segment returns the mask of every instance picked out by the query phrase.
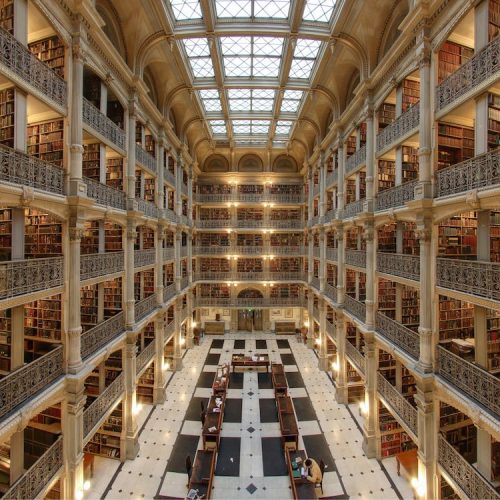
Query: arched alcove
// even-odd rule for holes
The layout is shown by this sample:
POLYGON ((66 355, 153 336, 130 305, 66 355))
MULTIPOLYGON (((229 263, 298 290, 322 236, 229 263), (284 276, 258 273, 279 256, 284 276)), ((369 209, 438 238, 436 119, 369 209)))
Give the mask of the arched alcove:
POLYGON ((263 163, 260 157, 254 154, 245 154, 240 160, 238 164, 238 170, 242 172, 258 172, 263 171, 263 163))
POLYGON ((210 156, 205 160, 203 170, 207 172, 225 172, 229 171, 229 164, 227 159, 222 155, 218 154, 214 154, 210 156))

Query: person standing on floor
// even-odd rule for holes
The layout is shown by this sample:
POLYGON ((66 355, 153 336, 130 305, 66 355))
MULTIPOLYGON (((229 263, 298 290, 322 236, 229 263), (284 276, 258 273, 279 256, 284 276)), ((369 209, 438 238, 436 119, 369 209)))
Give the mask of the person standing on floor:
POLYGON ((186 455, 185 467, 186 465, 186 470, 188 478, 188 482, 187 486, 189 489, 189 485, 192 471, 192 461, 190 455, 188 455, 187 457, 186 455))

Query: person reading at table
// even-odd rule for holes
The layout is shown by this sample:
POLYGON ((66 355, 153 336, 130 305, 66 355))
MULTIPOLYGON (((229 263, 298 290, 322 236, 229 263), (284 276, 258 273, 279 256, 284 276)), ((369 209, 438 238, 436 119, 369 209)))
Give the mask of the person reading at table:
POLYGON ((322 473, 320 468, 317 462, 313 459, 307 458, 304 463, 304 464, 308 471, 307 476, 307 480, 315 484, 320 484, 322 480, 322 473))

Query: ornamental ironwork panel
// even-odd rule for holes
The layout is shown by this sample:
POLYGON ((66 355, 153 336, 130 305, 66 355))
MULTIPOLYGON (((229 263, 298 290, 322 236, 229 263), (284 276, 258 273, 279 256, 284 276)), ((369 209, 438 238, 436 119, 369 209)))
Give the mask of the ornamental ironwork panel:
POLYGON ((177 186, 176 185, 175 177, 168 169, 164 168, 164 181, 168 183, 173 187, 177 186))
POLYGON ((175 332, 175 322, 173 319, 170 323, 165 326, 164 338, 165 344, 175 332))
POLYGON ((266 273, 262 272, 238 272, 234 273, 234 279, 235 279, 243 281, 248 281, 263 280, 267 279, 267 277, 266 273))
POLYGON ((116 252, 112 252, 80 255, 80 280, 82 281, 93 278, 121 272, 124 271, 124 251, 120 251, 116 252))
POLYGON ((338 259, 338 249, 336 248, 331 248, 327 247, 326 250, 326 259, 332 261, 336 262, 338 259))
POLYGON ((270 272, 269 275, 269 279, 273 281, 277 281, 298 280, 305 281, 306 279, 306 274, 301 272, 270 272))
POLYGON ((366 144, 365 144, 346 159, 345 168, 345 174, 347 175, 362 165, 366 163, 366 144))
POLYGON ((259 201, 263 201, 279 203, 296 204, 300 204, 305 202, 303 194, 288 194, 282 193, 284 194, 268 194, 261 197, 259 201))
POLYGON ((497 149, 440 170, 436 174, 437 178, 436 187, 437 192, 436 196, 441 197, 459 193, 463 193, 475 189, 497 186, 500 182, 500 148, 497 149))
POLYGON ((113 406, 122 395, 124 390, 124 376, 121 372, 113 381, 83 412, 83 434, 85 438, 107 413, 109 409, 113 406))
POLYGON ((204 228, 208 229, 215 228, 228 228, 232 227, 232 221, 230 220, 197 220, 195 224, 199 228, 204 228))
POLYGON ((350 203, 345 206, 345 208, 339 211, 340 218, 345 219, 354 217, 363 211, 364 205, 365 200, 363 199, 350 203))
POLYGON ((182 290, 187 287, 188 287, 189 283, 189 279, 188 276, 186 276, 181 278, 181 290, 182 290))
POLYGON ((225 203, 229 202, 238 201, 236 195, 228 194, 197 194, 195 197, 196 202, 201 203, 225 203))
POLYGON ((56 257, 0 262, 0 300, 31 293, 38 291, 62 286, 64 282, 63 257, 56 257))
POLYGON ((153 340, 137 355, 136 362, 136 376, 146 367, 146 365, 150 362, 154 355, 155 351, 155 341, 153 340))
POLYGON ((145 167, 156 174, 157 168, 156 159, 141 146, 138 144, 136 144, 136 161, 144 167, 145 167))
POLYGON ((344 303, 345 309, 356 317, 364 323, 366 316, 366 305, 359 301, 348 295, 345 295, 344 299, 344 303))
POLYGON ((480 261, 458 260, 446 258, 438 258, 436 271, 437 277, 437 285, 441 287, 447 288, 485 298, 498 301, 500 300, 500 263, 484 262, 480 261))
POLYGON ((151 249, 135 250, 134 253, 134 266, 136 268, 155 264, 156 256, 156 248, 149 248, 151 249))
POLYGON ((360 250, 346 249, 345 254, 345 264, 354 266, 362 268, 366 267, 366 250, 360 250))
POLYGON ((46 64, 40 60, 26 47, 19 42, 16 38, 3 28, 0 28, 0 64, 4 66, 6 71, 7 75, 10 73, 20 78, 29 85, 62 108, 66 108, 67 100, 67 82, 46 64))
POLYGON ((271 228, 278 229, 303 229, 303 221, 296 219, 291 219, 289 220, 270 220, 266 225, 265 221, 264 224, 271 228))
POLYGON ((403 207, 408 202, 414 200, 414 191, 418 181, 414 180, 382 191, 377 193, 375 201, 375 210, 380 211, 392 208, 403 207))
POLYGON ((174 211, 170 209, 166 208, 162 209, 162 214, 163 218, 173 223, 177 223, 177 217, 174 211))
POLYGON ((63 369, 63 350, 62 346, 58 346, 50 352, 10 373, 0 380, 0 418, 6 415, 13 410, 19 405, 26 401, 43 389, 47 387, 57 379, 64 374, 63 369))
POLYGON ((330 187, 331 186, 338 181, 338 170, 334 170, 334 171, 328 174, 326 178, 326 187, 330 187))
POLYGON ((404 350, 414 358, 418 360, 420 352, 420 341, 419 334, 410 329, 404 325, 394 320, 379 312, 376 313, 376 331, 381 335, 404 350))
POLYGON ((417 410, 379 371, 377 374, 377 389, 380 395, 391 408, 393 412, 397 414, 401 419, 416 436, 417 434, 417 410))
MULTIPOLYGON (((301 246, 272 246, 268 247, 257 247, 259 254, 263 253, 273 255, 305 255, 305 248, 301 246)), ((252 248, 250 247, 242 247, 245 248, 252 248)))
POLYGON ((163 292, 163 299, 165 303, 176 295, 176 287, 175 283, 172 283, 172 284, 165 286, 163 292))
POLYGON ((351 361, 364 376, 365 373, 365 365, 366 367, 365 359, 362 353, 350 342, 346 340, 346 353, 349 357, 351 361))
POLYGON ((496 37, 493 41, 479 51, 468 61, 443 81, 436 89, 436 110, 441 110, 468 92, 481 84, 491 78, 497 78, 500 71, 500 38, 496 37))
POLYGON ((438 463, 465 494, 468 498, 475 499, 499 499, 500 495, 492 485, 453 447, 453 445, 447 442, 444 434, 438 434, 438 463))
POLYGON ((320 290, 320 281, 318 277, 313 277, 311 280, 311 285, 318 290, 320 290))
POLYGON ((83 122, 95 131, 115 145, 123 151, 126 149, 126 136, 124 131, 89 101, 85 98, 83 98, 83 105, 82 116, 83 122))
POLYGON ((420 120, 420 104, 417 102, 400 115, 394 122, 383 129, 377 136, 377 152, 379 152, 398 142, 398 141, 412 132, 417 130, 420 120))
POLYGON ((237 220, 235 224, 237 228, 256 228, 267 227, 267 225, 264 220, 237 220))
POLYGON ((157 304, 156 294, 153 294, 135 303, 135 320, 137 321, 145 317, 155 309, 157 304))
POLYGON ((63 467, 63 438, 61 435, 35 462, 3 495, 1 499, 8 500, 22 500, 38 498, 45 488, 56 476, 63 467))
POLYGON ((420 258, 419 256, 394 253, 389 253, 377 252, 377 271, 383 273, 410 279, 417 281, 420 279, 420 258))
POLYGON ((83 180, 87 187, 87 196, 92 199, 97 203, 101 205, 115 208, 121 210, 126 210, 126 193, 120 190, 94 180, 87 177, 83 177, 83 180))
POLYGON ((173 260, 175 259, 175 248, 173 247, 165 247, 167 248, 163 248, 163 259, 164 261, 173 260))
POLYGON ((138 210, 142 212, 147 216, 153 218, 159 218, 160 214, 159 210, 155 204, 146 200, 139 198, 136 199, 138 207, 138 210))
POLYGON ((83 360, 107 344, 113 339, 125 331, 125 319, 124 312, 122 311, 117 314, 100 323, 92 328, 82 333, 81 338, 81 354, 83 360))
POLYGON ((470 397, 482 404, 498 418, 500 414, 500 380, 486 371, 449 351, 441 346, 437 346, 438 362, 438 372, 441 376, 470 397))
POLYGON ((11 183, 62 195, 64 194, 64 171, 50 163, 17 150, 1 145, 0 146, 0 180, 11 183))
POLYGON ((233 273, 231 272, 215 272, 207 271, 205 272, 199 272, 195 274, 195 280, 230 280, 234 278, 233 273))
POLYGON ((337 288, 329 283, 325 283, 324 294, 334 302, 336 303, 337 301, 337 288))

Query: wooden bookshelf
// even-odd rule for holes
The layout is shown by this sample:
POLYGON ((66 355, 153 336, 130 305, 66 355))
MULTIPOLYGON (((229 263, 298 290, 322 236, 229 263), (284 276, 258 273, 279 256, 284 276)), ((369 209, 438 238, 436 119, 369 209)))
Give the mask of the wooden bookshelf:
POLYGON ((63 138, 64 128, 64 121, 61 119, 28 125, 28 154, 49 162, 61 168, 63 167, 63 158, 64 142, 63 138))
POLYGON ((263 260, 260 258, 240 258, 237 262, 237 270, 239 273, 254 272, 263 272, 263 260))
POLYGON ((498 311, 488 310, 487 325, 487 341, 488 343, 487 348, 488 356, 487 367, 488 371, 495 374, 500 373, 500 314, 498 311))
POLYGON ((419 330, 418 329, 420 319, 419 314, 420 314, 419 305, 419 290, 404 286, 402 290, 401 298, 402 304, 402 316, 401 320, 402 324, 415 331, 419 330))
POLYGON ((270 272, 300 272, 301 268, 301 263, 302 259, 297 257, 284 257, 280 258, 275 258, 270 261, 270 272))
POLYGON ((30 210, 25 217, 25 258, 38 258, 58 256, 62 255, 62 224, 52 215, 35 210, 30 210))
POLYGON ((24 430, 24 468, 30 468, 36 461, 58 438, 61 433, 61 403, 47 407, 30 420, 27 427, 24 430))
POLYGON ((277 195, 285 194, 288 195, 298 195, 302 194, 303 189, 301 185, 297 184, 273 184, 269 186, 268 190, 270 194, 277 195))
POLYGON ((412 222, 402 222, 403 238, 403 253, 409 255, 419 255, 420 250, 420 246, 419 241, 416 236, 416 224, 412 222))
POLYGON ((154 394, 154 360, 144 372, 139 379, 137 383, 137 399, 140 403, 145 404, 153 404, 154 394))
POLYGON ((477 254, 477 220, 475 212, 468 212, 455 216, 441 222, 438 231, 438 255, 450 258, 455 257, 461 259, 475 259, 477 254))
POLYGON ((358 131, 359 141, 359 146, 360 148, 366 144, 367 128, 366 122, 362 122, 358 128, 357 133, 358 131))
POLYGON ((237 208, 237 220, 260 221, 264 220, 264 210, 257 208, 237 208))
POLYGON ((391 354, 379 349, 378 364, 378 371, 393 385, 395 385, 396 379, 396 360, 391 354))
POLYGON ((64 79, 65 53, 65 48, 62 39, 56 35, 27 44, 30 51, 60 76, 64 79))
POLYGON ((15 88, 0 90, 0 144, 13 148, 14 144, 15 116, 15 88))
POLYGON ((378 125, 380 130, 391 124, 395 121, 396 116, 396 108, 394 104, 387 103, 383 103, 378 111, 378 125))
POLYGON ((80 250, 80 254, 93 254, 98 253, 99 249, 99 221, 86 221, 84 224, 83 234, 81 239, 80 250))
POLYGON ((415 104, 419 102, 420 94, 420 82, 416 80, 404 79, 402 85, 402 111, 405 112, 409 108, 415 104))
POLYGON ((200 207, 199 212, 199 220, 230 220, 231 216, 229 209, 223 208, 210 208, 200 207))
POLYGON ((395 222, 390 224, 386 224, 382 226, 377 230, 378 250, 379 252, 390 253, 396 253, 396 226, 395 222))
POLYGON ((488 149, 491 150, 497 149, 500 145, 500 96, 489 93, 488 96, 488 149))
POLYGON ((264 186, 263 185, 255 184, 239 184, 237 187, 237 192, 241 194, 263 194, 264 190, 264 186))
POLYGON ((142 197, 143 173, 141 169, 136 169, 135 172, 135 196, 137 199, 141 199, 142 197))
POLYGON ((145 149, 151 156, 156 157, 156 142, 151 134, 146 134, 145 137, 145 149))
POLYGON ((395 162, 386 160, 378 160, 378 191, 380 192, 395 186, 395 162))
POLYGON ((116 158, 106 158, 106 184, 119 190, 123 190, 123 159, 120 157, 116 158))
POLYGON ((297 298, 300 296, 301 286, 297 284, 280 284, 278 285, 273 285, 270 290, 270 298, 297 298))
POLYGON ((448 344, 447 342, 442 342, 452 339, 460 339, 474 337, 474 307, 472 304, 440 295, 439 298, 439 336, 440 342, 448 344))
POLYGON ((199 233, 195 236, 196 240, 196 244, 206 247, 228 247, 230 244, 229 237, 227 233, 199 233))
POLYGON ((43 299, 40 299, 24 305, 24 338, 32 340, 38 343, 42 342, 57 343, 61 343, 61 332, 62 308, 61 295, 57 295, 43 299))
POLYGON ((477 453, 477 430, 468 416, 449 405, 440 401, 440 417, 439 421, 440 427, 440 432, 443 433, 449 443, 470 463, 475 462, 477 453))
POLYGON ((500 0, 489 0, 488 13, 489 17, 488 30, 488 38, 490 42, 496 38, 500 33, 500 0))
POLYGON ((346 178, 345 187, 345 195, 346 205, 347 205, 355 201, 356 201, 356 184, 355 179, 351 178, 347 179, 346 178))
POLYGON ((408 435, 400 426, 396 419, 391 414, 383 404, 384 403, 379 402, 379 415, 380 437, 381 455, 382 459, 396 455, 401 452, 416 448, 416 446, 408 435))
POLYGON ((228 285, 224 284, 214 284, 204 283, 199 286, 200 297, 205 298, 230 298, 230 289, 228 285))
POLYGON ((155 202, 155 178, 145 174, 144 179, 144 199, 153 203, 155 202))
POLYGON ((449 41, 445 41, 438 53, 438 85, 449 76, 454 73, 457 69, 465 63, 474 55, 474 49, 449 41))
POLYGON ((304 236, 300 233, 274 233, 270 235, 270 245, 273 246, 283 247, 290 246, 299 246, 303 245, 304 241, 304 236))
POLYGON ((490 228, 490 260, 493 262, 500 262, 500 212, 496 211, 491 211, 490 228))
POLYGON ((337 267, 334 265, 327 263, 327 270, 326 268, 327 274, 327 283, 335 287, 336 287, 337 283, 337 267))
POLYGON ((409 146, 402 146, 402 184, 409 182, 418 178, 419 165, 418 148, 409 146))
POLYGON ((120 251, 123 249, 123 245, 122 228, 117 224, 107 221, 104 223, 105 245, 105 251, 108 252, 120 251))
POLYGON ((345 271, 346 277, 346 294, 354 298, 355 298, 356 290, 356 272, 350 269, 346 269, 345 271))
POLYGON ((474 157, 474 129, 447 123, 439 122, 438 125, 438 170, 461 162, 470 158, 474 157))
POLYGON ((11 260, 12 250, 12 211, 9 209, 1 209, 0 212, 0 261, 7 261, 11 260))
POLYGON ((10 372, 11 368, 10 360, 11 356, 11 336, 12 330, 11 313, 11 309, 0 310, 0 378, 1 378, 10 372))
POLYGON ((115 315, 122 311, 122 278, 117 278, 113 280, 109 280, 104 282, 104 318, 106 319, 115 315))
POLYGON ((199 194, 206 194, 210 195, 221 194, 231 194, 231 185, 227 184, 199 184, 197 189, 199 194))
POLYGON ((394 282, 382 279, 379 279, 378 286, 378 311, 382 313, 392 319, 395 319, 396 313, 396 283, 394 282))
POLYGON ((147 270, 140 273, 143 275, 143 298, 149 297, 150 295, 154 294, 155 290, 154 285, 154 270, 147 270))
POLYGON ((164 277, 164 286, 172 284, 174 281, 174 264, 172 263, 164 266, 164 273, 163 271, 164 277))
POLYGON ((137 121, 136 124, 135 135, 136 139, 136 143, 141 146, 143 145, 143 133, 144 127, 141 122, 137 121))
POLYGON ((301 220, 301 209, 274 209, 270 211, 270 220, 275 221, 297 220, 301 220))
POLYGON ((82 287, 80 292, 81 298, 80 297, 81 311, 81 323, 83 331, 86 331, 98 324, 98 284, 91 285, 82 287))
POLYGON ((356 149, 356 144, 357 140, 355 135, 352 135, 347 138, 345 145, 346 151, 347 158, 348 157, 355 153, 356 149))
POLYGON ((199 258, 200 270, 202 272, 230 272, 230 262, 228 259, 220 258, 199 258))
POLYGON ((14 30, 14 0, 0 0, 0 26, 7 31, 12 35, 14 30))
POLYGON ((89 144, 83 144, 84 149, 82 163, 82 168, 83 176, 90 178, 96 181, 100 182, 100 143, 93 143, 89 144))

